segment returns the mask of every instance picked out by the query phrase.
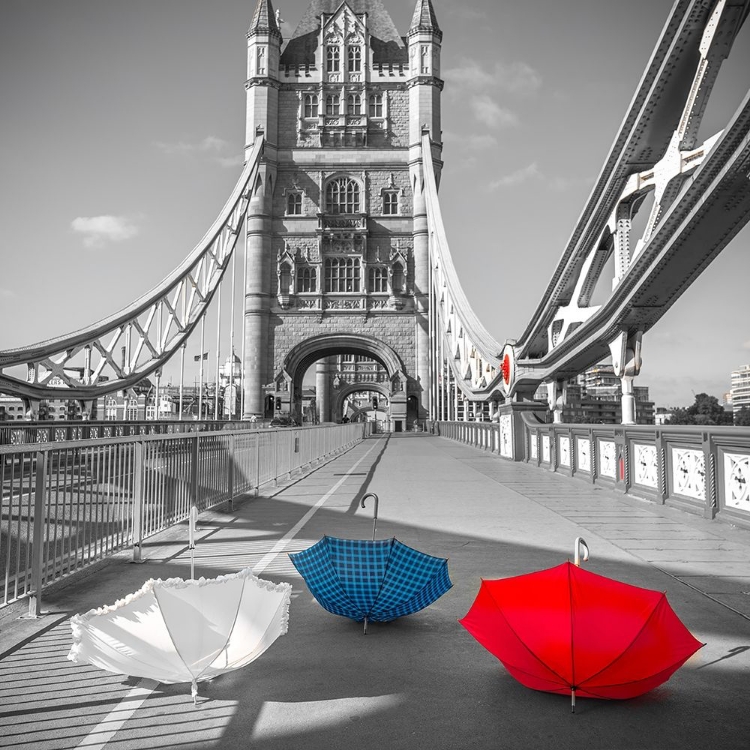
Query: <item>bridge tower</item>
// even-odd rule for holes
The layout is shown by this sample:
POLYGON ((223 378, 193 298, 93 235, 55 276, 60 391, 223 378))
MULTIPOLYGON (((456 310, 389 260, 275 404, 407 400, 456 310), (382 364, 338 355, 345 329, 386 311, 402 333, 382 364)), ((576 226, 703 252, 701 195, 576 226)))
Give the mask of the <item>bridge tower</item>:
MULTIPOLYGON (((428 233, 422 186, 420 141, 425 128, 432 134, 435 170, 440 169, 440 32, 431 0, 418 0, 407 38, 401 37, 380 0, 312 0, 290 40, 283 42, 271 0, 259 0, 248 32, 247 153, 261 136, 265 139, 263 163, 252 189, 247 216, 247 263, 244 317, 245 370, 244 387, 245 416, 283 412, 299 415, 303 379, 308 370, 320 389, 332 357, 346 353, 371 358, 386 368, 392 430, 403 430, 411 420, 428 416, 430 382, 428 233)), ((319 403, 335 403, 335 394, 327 394, 319 403)))

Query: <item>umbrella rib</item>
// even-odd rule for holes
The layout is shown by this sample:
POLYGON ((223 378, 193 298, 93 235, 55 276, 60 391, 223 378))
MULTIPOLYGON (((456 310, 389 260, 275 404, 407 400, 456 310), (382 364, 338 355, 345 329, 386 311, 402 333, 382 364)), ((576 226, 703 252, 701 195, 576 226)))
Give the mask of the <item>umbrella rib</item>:
POLYGON ((573 593, 572 588, 571 566, 568 564, 567 572, 568 578, 569 603, 570 609, 570 642, 571 664, 571 689, 575 690, 576 685, 575 676, 575 650, 574 627, 573 593))
POLYGON ((242 589, 239 596, 238 605, 235 612, 231 627, 229 628, 227 637, 225 643, 213 661, 205 666, 194 679, 197 681, 205 672, 227 648, 236 623, 240 608, 240 604, 244 595, 245 585, 246 587, 247 577, 243 576, 242 579, 242 589))
POLYGON ((498 609, 498 613, 502 616, 505 622, 521 644, 542 666, 556 676, 566 685, 570 685, 569 681, 542 660, 524 641, 513 627, 508 619, 503 612, 500 604, 495 597, 492 591, 488 587, 487 591, 495 603, 498 609))
POLYGON ((157 587, 154 587, 153 593, 155 598, 160 605, 160 611, 165 628, 174 648, 175 652, 182 662, 188 672, 191 676, 191 681, 195 681, 192 671, 188 666, 178 648, 175 642, 173 635, 161 608, 161 604, 159 600, 157 587))
POLYGON ((661 593, 659 598, 646 619, 645 619, 640 628, 625 648, 611 661, 596 672, 585 679, 583 683, 588 682, 609 668, 624 656, 633 644, 640 636, 645 629, 659 607, 666 599, 665 593, 661 593))

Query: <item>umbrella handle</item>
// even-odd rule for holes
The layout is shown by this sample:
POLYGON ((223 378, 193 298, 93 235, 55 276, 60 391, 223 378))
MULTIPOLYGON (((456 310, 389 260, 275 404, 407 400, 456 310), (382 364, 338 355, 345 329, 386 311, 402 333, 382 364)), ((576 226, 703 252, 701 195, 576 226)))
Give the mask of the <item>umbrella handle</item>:
POLYGON ((589 548, 585 540, 581 537, 577 537, 574 544, 574 564, 580 567, 581 561, 583 560, 584 562, 589 560, 589 548), (581 559, 581 550, 583 550, 583 558, 581 559))
POLYGON ((361 503, 361 507, 365 509, 365 499, 369 497, 373 497, 375 503, 373 523, 373 533, 372 540, 375 541, 375 535, 377 523, 378 513, 379 497, 374 493, 368 493, 362 497, 361 503))
POLYGON ((191 561, 191 580, 194 580, 194 561, 195 539, 195 535, 198 517, 198 510, 194 504, 189 511, 189 546, 191 561))

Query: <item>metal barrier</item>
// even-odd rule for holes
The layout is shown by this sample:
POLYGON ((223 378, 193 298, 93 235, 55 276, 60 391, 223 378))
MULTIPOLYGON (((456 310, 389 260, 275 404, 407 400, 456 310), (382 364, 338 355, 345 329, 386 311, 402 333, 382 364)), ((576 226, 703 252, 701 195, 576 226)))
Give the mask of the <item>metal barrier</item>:
POLYGON ((135 562, 140 560, 142 540, 187 518, 193 504, 200 511, 227 502, 231 505, 235 497, 292 474, 360 442, 365 434, 361 423, 292 429, 208 432, 71 441, 17 446, 0 446, 0 581, 3 588, 0 607, 28 596, 30 617, 41 613, 41 593, 44 586, 131 545, 135 562))
POLYGON ((94 439, 104 439, 144 435, 189 433, 191 432, 256 430, 265 425, 258 422, 242 421, 191 420, 99 421, 66 421, 6 422, 0 423, 0 445, 14 445, 94 439))
POLYGON ((514 413, 500 414, 498 422, 438 422, 435 430, 442 436, 498 454, 502 458, 534 464, 540 468, 578 478, 661 504, 670 505, 692 513, 750 528, 750 428, 710 426, 679 426, 542 424, 528 412, 514 413))

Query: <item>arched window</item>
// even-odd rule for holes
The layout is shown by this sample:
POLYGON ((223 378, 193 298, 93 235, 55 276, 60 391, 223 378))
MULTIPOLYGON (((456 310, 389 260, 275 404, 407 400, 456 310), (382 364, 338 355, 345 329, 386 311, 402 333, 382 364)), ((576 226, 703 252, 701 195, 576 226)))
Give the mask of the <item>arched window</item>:
POLYGON ((326 198, 327 212, 335 214, 343 214, 358 213, 360 210, 360 191, 359 186, 355 181, 345 177, 340 177, 334 179, 329 182, 326 188, 326 198))
POLYGON ((340 102, 340 97, 337 95, 328 95, 326 98, 326 115, 330 116, 339 114, 340 102))
POLYGON ((387 268, 380 266, 375 266, 368 269, 368 291, 374 293, 387 292, 387 268))
POLYGON ((403 266, 399 263, 394 263, 392 270, 392 289, 395 294, 401 294, 404 290, 404 273, 403 266))
POLYGON ((304 118, 317 118, 318 116, 319 103, 318 96, 313 94, 307 94, 304 98, 304 118))
POLYGON ((369 116, 375 118, 383 118, 383 94, 374 94, 369 97, 369 116))
POLYGON ((359 259, 351 257, 336 257, 326 259, 325 264, 325 292, 360 292, 360 266, 359 259))
POLYGON ((302 266, 297 269, 297 292, 300 293, 315 292, 317 289, 317 276, 316 267, 302 266))
POLYGON ((340 68, 340 48, 336 45, 329 45, 327 48, 327 72, 330 73, 339 72, 340 68))
POLYGON ((350 94, 347 98, 347 115, 361 115, 361 96, 358 94, 350 94))
POLYGON ((287 198, 287 215, 302 215, 302 194, 298 192, 291 192, 287 198))
POLYGON ((348 72, 361 72, 361 48, 358 46, 350 46, 348 49, 348 72))

